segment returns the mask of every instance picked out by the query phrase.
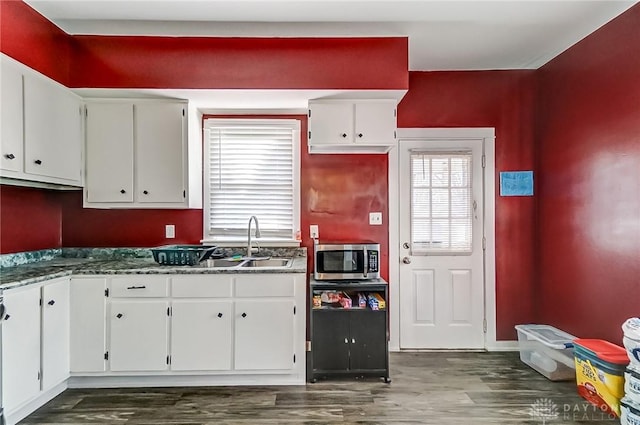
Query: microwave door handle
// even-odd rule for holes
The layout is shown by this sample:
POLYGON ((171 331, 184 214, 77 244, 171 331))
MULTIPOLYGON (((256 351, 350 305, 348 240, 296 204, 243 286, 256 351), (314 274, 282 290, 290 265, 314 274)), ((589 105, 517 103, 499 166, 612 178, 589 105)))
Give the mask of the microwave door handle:
POLYGON ((368 268, 368 252, 366 248, 364 250, 364 278, 367 278, 368 268))

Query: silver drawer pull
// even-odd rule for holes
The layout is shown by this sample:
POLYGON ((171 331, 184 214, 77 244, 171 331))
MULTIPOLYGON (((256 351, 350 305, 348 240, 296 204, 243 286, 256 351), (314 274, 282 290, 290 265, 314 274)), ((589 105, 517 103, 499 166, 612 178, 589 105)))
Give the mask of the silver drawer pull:
POLYGON ((146 289, 146 286, 144 285, 140 285, 142 286, 131 286, 127 287, 128 290, 135 289, 146 289))
POLYGON ((350 343, 348 342, 348 338, 345 338, 344 341, 345 345, 346 344, 350 343))

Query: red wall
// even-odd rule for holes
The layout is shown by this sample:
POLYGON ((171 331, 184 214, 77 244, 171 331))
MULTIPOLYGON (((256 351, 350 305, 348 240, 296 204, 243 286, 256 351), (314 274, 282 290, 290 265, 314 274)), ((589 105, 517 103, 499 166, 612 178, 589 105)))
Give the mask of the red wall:
MULTIPOLYGON (((508 170, 532 170, 534 166, 533 120, 535 85, 534 71, 476 71, 472 72, 411 72, 409 80, 410 90, 398 106, 398 127, 496 127, 496 185, 498 182, 498 172, 508 170)), ((535 211, 534 197, 496 197, 496 265, 497 339, 502 340, 515 339, 514 324, 530 323, 534 317, 535 271, 534 267, 535 211)))
POLYGON ((62 240, 61 229, 61 208, 59 200, 59 193, 54 191, 22 187, 9 186, 1 185, 0 190, 0 254, 4 254, 61 247, 62 240))
POLYGON ((602 338, 621 344, 622 334, 620 325, 626 318, 640 315, 640 4, 636 6, 559 56, 539 70, 540 94, 536 143, 538 147, 538 233, 539 237, 538 288, 539 319, 557 326, 581 337, 602 338))
POLYGON ((71 87, 136 88, 242 89, 407 89, 408 38, 224 38, 178 37, 102 36, 73 36, 73 65, 71 87))
POLYGON ((0 0, 0 50, 4 53, 57 81, 69 87, 70 42, 72 38, 34 10, 21 1, 9 0, 0 0))

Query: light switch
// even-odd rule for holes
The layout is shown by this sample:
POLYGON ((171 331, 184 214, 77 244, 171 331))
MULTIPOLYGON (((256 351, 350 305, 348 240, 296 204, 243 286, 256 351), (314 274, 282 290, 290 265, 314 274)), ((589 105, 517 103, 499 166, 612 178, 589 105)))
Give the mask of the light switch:
POLYGON ((168 238, 175 238, 175 225, 166 225, 165 228, 165 237, 168 238))
POLYGON ((313 239, 318 239, 319 237, 319 230, 318 225, 310 225, 310 238, 313 239))
POLYGON ((372 225, 382 225, 382 212, 370 212, 369 217, 369 224, 372 225))

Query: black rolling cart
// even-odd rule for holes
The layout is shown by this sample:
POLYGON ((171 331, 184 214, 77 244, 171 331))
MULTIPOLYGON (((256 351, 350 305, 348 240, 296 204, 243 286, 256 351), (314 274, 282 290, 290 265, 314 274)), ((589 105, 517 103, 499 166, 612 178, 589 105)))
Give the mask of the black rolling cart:
POLYGON ((388 285, 383 280, 363 281, 340 281, 324 282, 311 279, 309 295, 310 326, 311 332, 311 347, 308 376, 310 382, 316 382, 318 378, 340 377, 382 377, 386 383, 391 381, 389 373, 388 328, 388 285), (364 297, 368 301, 363 307, 359 302, 364 297), (367 298, 374 298, 370 302, 367 298))

